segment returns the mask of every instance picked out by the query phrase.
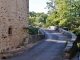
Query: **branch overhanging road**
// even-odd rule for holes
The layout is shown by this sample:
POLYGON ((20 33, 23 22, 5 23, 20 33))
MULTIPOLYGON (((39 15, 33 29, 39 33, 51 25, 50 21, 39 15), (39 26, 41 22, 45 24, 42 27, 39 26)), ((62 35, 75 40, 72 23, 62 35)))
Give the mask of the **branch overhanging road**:
POLYGON ((43 41, 33 48, 29 50, 24 51, 24 52, 13 57, 6 60, 64 60, 63 57, 63 51, 65 47, 65 44, 67 40, 67 37, 63 35, 56 31, 52 30, 43 30, 45 34, 46 38, 43 40, 45 41, 43 41))

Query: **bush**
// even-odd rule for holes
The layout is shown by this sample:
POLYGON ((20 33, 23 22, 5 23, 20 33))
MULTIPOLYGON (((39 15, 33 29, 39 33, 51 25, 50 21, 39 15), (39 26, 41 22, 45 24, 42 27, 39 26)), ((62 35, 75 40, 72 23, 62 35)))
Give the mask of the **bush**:
POLYGON ((38 32, 39 28, 29 28, 29 34, 32 35, 38 34, 38 32))

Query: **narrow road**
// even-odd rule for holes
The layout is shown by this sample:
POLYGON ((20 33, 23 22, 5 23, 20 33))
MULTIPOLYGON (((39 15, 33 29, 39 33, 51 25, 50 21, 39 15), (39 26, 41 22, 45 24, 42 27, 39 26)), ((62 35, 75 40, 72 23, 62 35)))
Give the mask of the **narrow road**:
POLYGON ((67 39, 67 37, 61 34, 56 31, 50 30, 44 30, 46 37, 46 39, 38 44, 38 45, 31 49, 26 51, 11 58, 5 60, 64 60, 63 57, 63 49, 65 48, 65 44, 67 39))

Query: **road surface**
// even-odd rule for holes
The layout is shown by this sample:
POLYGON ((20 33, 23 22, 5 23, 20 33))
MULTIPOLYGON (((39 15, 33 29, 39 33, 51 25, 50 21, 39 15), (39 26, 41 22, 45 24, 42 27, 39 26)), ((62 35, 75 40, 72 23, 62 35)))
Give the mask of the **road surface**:
POLYGON ((27 50, 22 53, 15 56, 11 58, 5 59, 8 60, 64 60, 63 57, 63 49, 65 48, 65 44, 67 39, 67 37, 61 34, 56 31, 50 30, 44 30, 46 36, 46 40, 45 38, 44 41, 41 42, 36 46, 29 50, 27 50))

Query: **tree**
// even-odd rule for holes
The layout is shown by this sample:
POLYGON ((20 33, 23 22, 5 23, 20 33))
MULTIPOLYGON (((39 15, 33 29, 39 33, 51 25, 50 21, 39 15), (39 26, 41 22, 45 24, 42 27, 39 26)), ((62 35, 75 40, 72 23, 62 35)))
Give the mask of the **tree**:
POLYGON ((38 26, 42 27, 46 22, 46 20, 48 16, 47 14, 43 13, 30 12, 29 17, 29 24, 34 26, 38 26))
POLYGON ((47 4, 47 8, 49 7, 50 9, 48 9, 51 12, 48 17, 46 21, 46 26, 55 25, 55 26, 59 26, 59 27, 68 27, 71 31, 75 31, 75 28, 76 30, 80 30, 79 27, 80 26, 80 1, 79 0, 53 0, 54 1, 50 0, 50 2, 48 2, 48 4, 47 4), (55 9, 53 9, 53 7, 51 7, 55 5, 55 9), (55 4, 53 5, 53 4, 55 4), (50 5, 49 5, 50 4, 50 5), (52 10, 51 10, 52 9, 52 10))
POLYGON ((47 6, 44 8, 48 10, 48 14, 50 14, 53 10, 57 9, 56 8, 55 4, 56 6, 55 1, 55 0, 48 0, 50 1, 46 2, 47 6))

